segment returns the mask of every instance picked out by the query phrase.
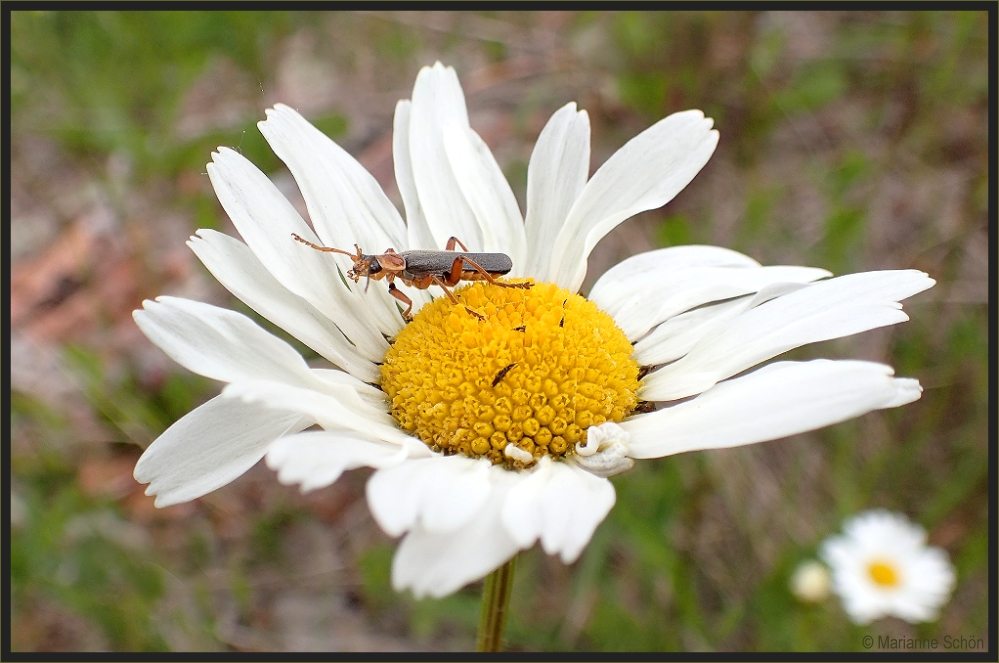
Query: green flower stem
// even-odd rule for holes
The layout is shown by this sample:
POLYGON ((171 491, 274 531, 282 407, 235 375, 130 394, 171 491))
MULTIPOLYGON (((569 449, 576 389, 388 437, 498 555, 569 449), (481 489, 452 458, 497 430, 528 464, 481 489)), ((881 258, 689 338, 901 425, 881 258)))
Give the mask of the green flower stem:
POLYGON ((502 639, 513 581, 516 555, 490 574, 486 579, 483 591, 482 608, 477 640, 477 652, 499 652, 502 647, 502 639))

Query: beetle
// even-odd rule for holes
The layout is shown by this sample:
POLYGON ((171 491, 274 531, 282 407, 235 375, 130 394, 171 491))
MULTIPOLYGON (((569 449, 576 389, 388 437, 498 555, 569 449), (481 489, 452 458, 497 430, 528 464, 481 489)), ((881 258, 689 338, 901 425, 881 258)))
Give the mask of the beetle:
MULTIPOLYGON (((358 245, 354 244, 356 253, 316 244, 292 233, 294 239, 318 251, 340 253, 350 257, 354 260, 353 268, 347 272, 347 277, 358 283, 361 277, 377 280, 387 279, 391 296, 407 306, 403 314, 404 319, 411 320, 412 300, 393 283, 396 277, 406 284, 419 289, 426 289, 435 284, 441 287, 455 305, 459 302, 447 286, 456 286, 460 281, 483 280, 500 287, 529 289, 534 283, 501 283, 494 278, 509 273, 513 265, 510 257, 502 253, 471 253, 463 243, 455 237, 449 238, 444 251, 432 250, 411 250, 398 252, 389 247, 383 254, 364 254, 358 245), (455 245, 460 245, 464 252, 455 254, 455 245)), ((481 319, 481 315, 465 307, 468 312, 481 319)))

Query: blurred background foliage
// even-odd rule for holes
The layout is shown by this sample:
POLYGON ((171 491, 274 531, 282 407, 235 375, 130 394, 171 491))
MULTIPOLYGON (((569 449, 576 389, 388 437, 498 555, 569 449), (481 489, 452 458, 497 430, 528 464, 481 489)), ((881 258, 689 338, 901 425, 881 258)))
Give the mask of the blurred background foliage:
POLYGON ((925 386, 920 402, 779 442, 647 462, 614 479, 618 502, 579 561, 567 567, 536 548, 521 555, 507 633, 510 650, 862 650, 861 636, 988 638, 989 549, 988 544, 988 18, 985 12, 474 12, 16 12, 11 13, 11 146, 11 645, 14 650, 458 650, 472 648, 478 616, 478 585, 436 602, 393 593, 388 576, 394 544, 373 524, 364 501, 365 471, 354 471, 326 489, 302 496, 262 467, 197 502, 157 511, 130 475, 140 451, 174 420, 217 393, 218 386, 178 368, 136 330, 129 314, 145 298, 170 293, 246 310, 215 283, 183 244, 197 227, 235 232, 216 201, 203 167, 218 144, 235 147, 268 173, 302 210, 294 183, 254 126, 278 100, 293 106, 357 157, 398 203, 391 167, 391 127, 395 101, 409 97, 418 68, 439 59, 458 68, 475 127, 497 155, 522 202, 532 142, 552 111, 574 99, 591 115, 594 169, 631 136, 673 111, 698 107, 714 118, 723 138, 712 161, 674 202, 622 224, 591 256, 587 283, 623 257, 659 246, 705 242, 732 247, 765 263, 817 265, 838 272, 918 267, 938 280, 936 288, 906 301, 909 323, 791 352, 792 357, 855 357, 887 362, 925 386), (889 618, 862 629, 851 625, 835 600, 805 606, 788 593, 788 577, 845 518, 870 506, 899 510, 923 525, 957 565, 958 587, 938 622, 915 626, 889 618))

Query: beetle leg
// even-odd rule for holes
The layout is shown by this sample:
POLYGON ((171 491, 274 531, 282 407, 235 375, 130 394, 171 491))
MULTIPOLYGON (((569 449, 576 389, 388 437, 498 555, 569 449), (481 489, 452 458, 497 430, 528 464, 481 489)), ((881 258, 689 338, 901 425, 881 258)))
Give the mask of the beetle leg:
POLYGON ((403 280, 409 285, 422 290, 428 289, 434 282, 430 273, 407 280, 403 280))
POLYGON ((454 286, 454 283, 447 283, 439 278, 435 275, 429 275, 434 283, 442 288, 454 305, 459 303, 457 299, 449 289, 447 286, 450 285, 454 286))
MULTIPOLYGON (((430 277, 437 285, 441 287, 450 299, 455 306, 459 303, 457 299, 449 289, 444 281, 434 275, 430 275, 430 277)), ((485 320, 485 317, 466 306, 464 306, 466 312, 480 320, 485 320)))
MULTIPOLYGON (((446 283, 435 275, 429 275, 429 278, 435 283, 443 289, 452 302, 455 306, 459 303, 457 299, 449 289, 446 283)), ((469 308, 468 305, 464 307, 467 312, 480 320, 485 320, 485 317, 469 308)))
POLYGON ((411 311, 413 304, 412 300, 391 281, 389 283, 389 293, 396 299, 407 306, 406 310, 402 313, 404 319, 408 321, 412 320, 411 311))
POLYGON ((457 238, 453 236, 449 238, 449 239, 446 245, 446 251, 455 251, 455 244, 461 246, 462 250, 467 252, 470 250, 457 238))
POLYGON ((461 279, 462 272, 463 272, 462 258, 460 256, 453 261, 452 266, 449 272, 445 274, 445 278, 444 280, 448 285, 453 286, 457 285, 461 279))
MULTIPOLYGON (((463 270, 461 263, 462 259, 480 273, 486 281, 493 285, 497 285, 503 287, 528 289, 534 285, 528 282, 513 284, 498 282, 485 270, 470 258, 466 256, 459 256, 452 265, 451 270, 446 279, 449 285, 456 285, 461 279, 461 274, 463 270)), ((468 252, 468 248, 459 240, 455 236, 451 236, 446 244, 446 251, 454 251, 456 243, 462 250, 468 252)))
POLYGON ((498 281, 488 272, 468 256, 460 256, 454 260, 451 271, 448 276, 449 285, 454 285, 460 280, 462 270, 461 261, 473 268, 480 273, 485 280, 492 285, 503 287, 512 288, 529 289, 534 285, 530 282, 514 283, 503 283, 498 281))

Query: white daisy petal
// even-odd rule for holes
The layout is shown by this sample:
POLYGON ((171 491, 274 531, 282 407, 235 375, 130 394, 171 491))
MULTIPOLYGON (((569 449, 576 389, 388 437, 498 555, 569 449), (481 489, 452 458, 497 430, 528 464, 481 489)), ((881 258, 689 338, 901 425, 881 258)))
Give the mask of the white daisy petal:
POLYGON ((439 249, 429 227, 418 195, 410 150, 410 129, 411 101, 402 100, 397 103, 393 126, 393 154, 394 170, 398 187, 406 212, 408 242, 406 246, 410 249, 439 249))
POLYGON ((246 472, 264 456, 270 444, 283 435, 296 432, 311 425, 312 421, 297 414, 262 408, 218 396, 198 407, 173 424, 150 445, 139 459, 134 471, 135 480, 148 484, 146 495, 156 495, 155 506, 164 507, 193 500, 228 484, 246 472))
POLYGON ((310 431, 284 437, 274 442, 267 451, 266 460, 268 467, 277 471, 279 481, 284 484, 300 484, 303 493, 330 485, 336 481, 344 471, 360 467, 384 468, 397 465, 409 458, 409 448, 377 440, 367 439, 361 435, 327 431, 310 431))
POLYGON ((478 220, 483 236, 483 250, 487 252, 500 252, 509 255, 514 265, 522 264, 526 259, 526 239, 523 219, 519 210, 517 201, 503 173, 488 147, 478 134, 468 127, 459 125, 444 128, 444 147, 454 173, 466 201, 478 220))
POLYGON ((911 587, 904 600, 897 600, 895 610, 899 616, 910 621, 931 621, 936 619, 940 608, 948 599, 956 581, 956 575, 945 551, 939 548, 928 547, 924 549, 920 555, 914 556, 910 564, 911 587))
POLYGON ((578 290, 585 276, 587 256, 602 237, 621 222, 640 212, 664 205, 685 187, 707 162, 717 145, 718 132, 710 130, 713 122, 696 109, 670 115, 629 141, 601 166, 580 193, 556 239, 552 253, 554 281, 573 292, 578 290))
POLYGON ((503 505, 501 514, 502 522, 508 533, 521 549, 529 548, 539 539, 544 529, 547 518, 544 512, 544 503, 541 498, 552 476, 553 464, 549 456, 542 456, 531 470, 522 472, 519 481, 513 484, 503 505))
POLYGON ((807 362, 780 362, 768 365, 744 376, 719 383, 696 398, 652 413, 638 415, 621 423, 631 435, 630 452, 631 458, 654 458, 695 450, 733 447, 780 438, 837 423, 875 410, 911 402, 919 398, 921 390, 916 379, 892 378, 893 370, 889 366, 863 361, 846 361, 814 360, 807 362))
POLYGON ((320 390, 326 393, 340 393, 337 388, 348 387, 375 409, 382 410, 388 408, 388 401, 387 396, 381 389, 340 370, 330 369, 321 369, 311 368, 310 375, 330 385, 333 389, 326 387, 320 390))
POLYGON ((524 466, 532 465, 536 460, 532 454, 524 450, 512 443, 508 443, 504 449, 504 457, 519 463, 524 466))
POLYGON ((729 267, 758 268, 762 266, 756 261, 738 252, 721 247, 696 245, 687 245, 647 251, 628 258, 608 270, 595 283, 587 296, 604 310, 618 306, 622 301, 649 290, 649 286, 678 272, 692 268, 729 267))
POLYGON ((266 407, 295 412, 311 418, 327 430, 350 430, 396 444, 406 444, 412 438, 399 429, 386 411, 377 409, 366 402, 353 390, 342 387, 334 393, 332 384, 326 387, 331 393, 324 393, 314 388, 294 386, 290 384, 265 380, 245 380, 229 384, 223 391, 223 396, 258 403, 266 407))
MULTIPOLYGON (((379 253, 388 248, 403 250, 406 240, 406 228, 398 212, 372 175, 359 163, 339 146, 288 106, 279 103, 267 111, 268 119, 257 125, 276 154, 285 162, 299 186, 316 232, 326 246, 352 250, 355 243, 368 253, 379 253)), ((398 332, 403 323, 394 299, 388 293, 387 287, 357 289, 383 333, 391 336, 398 332)), ((325 257, 337 261, 344 274, 354 264, 349 256, 329 252, 325 257)))
POLYGON ((214 162, 207 165, 209 176, 220 202, 246 243, 264 266, 287 289, 303 298, 337 324, 348 338, 357 345, 359 352, 368 359, 378 361, 388 346, 362 297, 352 292, 340 276, 335 259, 324 253, 305 246, 291 238, 294 233, 312 242, 319 242, 318 238, 269 179, 241 155, 227 148, 220 148, 213 156, 214 162))
POLYGON ((356 348, 332 322, 303 299, 284 288, 263 266, 246 245, 236 239, 212 230, 200 230, 187 244, 219 282, 256 312, 296 337, 329 361, 366 382, 375 382, 379 376, 378 366, 358 353, 356 348))
POLYGON ((402 219, 373 176, 348 153, 294 110, 284 104, 277 104, 266 112, 268 119, 257 125, 275 153, 288 167, 300 188, 316 232, 326 245, 349 249, 355 242, 372 252, 388 247, 400 248, 406 244, 406 229, 402 219))
POLYGON ((603 424, 591 426, 587 429, 587 437, 585 444, 578 442, 574 445, 576 453, 569 462, 598 477, 607 478, 631 469, 635 463, 629 456, 630 434, 618 424, 611 422, 604 422, 603 424))
POLYGON ((722 302, 717 304, 705 305, 678 315, 657 326, 654 330, 635 343, 634 359, 644 366, 656 366, 678 359, 689 352, 701 339, 746 311, 774 298, 805 287, 805 283, 778 282, 765 285, 756 294, 722 302))
POLYGON ((502 510, 502 521, 509 534, 521 548, 527 548, 540 538, 544 550, 549 554, 559 554, 565 564, 575 561, 615 502, 615 492, 611 483, 605 478, 600 478, 573 465, 561 462, 552 462, 544 455, 535 470, 512 486, 502 510), (573 508, 566 508, 565 504, 571 504, 573 508))
POLYGON ((451 532, 465 525, 480 509, 491 493, 489 474, 491 463, 484 459, 474 460, 458 455, 449 457, 437 456, 415 460, 399 466, 377 471, 367 483, 368 502, 375 519, 386 533, 395 537, 418 526, 423 531, 429 533, 451 532))
POLYGON ((728 267, 695 267, 673 270, 661 275, 647 274, 636 277, 636 285, 642 287, 603 309, 613 316, 618 325, 630 339, 637 340, 643 337, 655 326, 679 314, 705 304, 754 293, 773 283, 811 282, 829 275, 825 270, 791 266, 769 266, 754 268, 728 267))
POLYGON ((419 72, 414 88, 409 117, 409 147, 413 175, 420 203, 434 239, 434 248, 443 248, 450 237, 455 235, 471 252, 483 251, 483 236, 476 217, 463 196, 448 159, 444 144, 444 132, 459 127, 468 127, 468 118, 463 93, 454 70, 437 62, 433 67, 425 67, 419 72))
POLYGON ((515 480, 509 471, 491 467, 489 472, 493 493, 463 527, 449 532, 428 532, 419 525, 410 531, 401 542, 392 563, 392 585, 398 592, 409 588, 418 599, 427 596, 439 598, 452 593, 467 584, 483 577, 511 558, 519 549, 502 525, 500 513, 511 483, 515 480))
POLYGON ((242 314, 200 302, 174 297, 162 296, 156 300, 143 302, 144 310, 134 311, 133 317, 143 333, 173 359, 193 372, 214 379, 227 382, 239 380, 268 379, 306 385, 310 380, 307 366, 302 358, 290 345, 267 332, 242 314))
POLYGON ((553 115, 539 135, 528 166, 525 231, 527 240, 527 257, 521 266, 514 261, 514 276, 532 276, 539 281, 552 281, 555 277, 551 251, 558 233, 587 180, 590 160, 590 127, 587 112, 576 110, 576 104, 571 101, 553 115))
MULTIPOLYGON (((241 314, 195 301, 172 297, 161 297, 155 302, 146 300, 144 309, 132 314, 141 330, 173 359, 193 372, 221 381, 248 384, 271 381, 294 387, 297 391, 323 398, 332 397, 350 405, 352 411, 390 422, 382 392, 350 375, 339 371, 310 370, 301 357, 290 345, 267 332, 241 314)), ((391 434, 405 436, 392 424, 391 434)), ((293 405, 286 410, 300 411, 293 405)), ((318 421, 321 417, 305 414, 318 421)))
POLYGON ((572 509, 558 508, 559 513, 549 513, 541 537, 542 546, 548 554, 559 554, 564 563, 570 563, 576 560, 597 527, 611 509, 616 499, 615 492, 609 480, 594 475, 568 464, 555 463, 551 479, 543 492, 543 498, 547 504, 557 503, 564 498, 574 505, 572 509))
POLYGON ((673 400, 703 392, 717 382, 789 350, 807 344, 844 336, 908 320, 897 301, 931 287, 934 281, 925 274, 914 270, 872 272, 848 275, 813 284, 772 300, 745 312, 730 323, 702 338, 683 358, 646 376, 641 393, 643 399, 655 401, 673 400))

